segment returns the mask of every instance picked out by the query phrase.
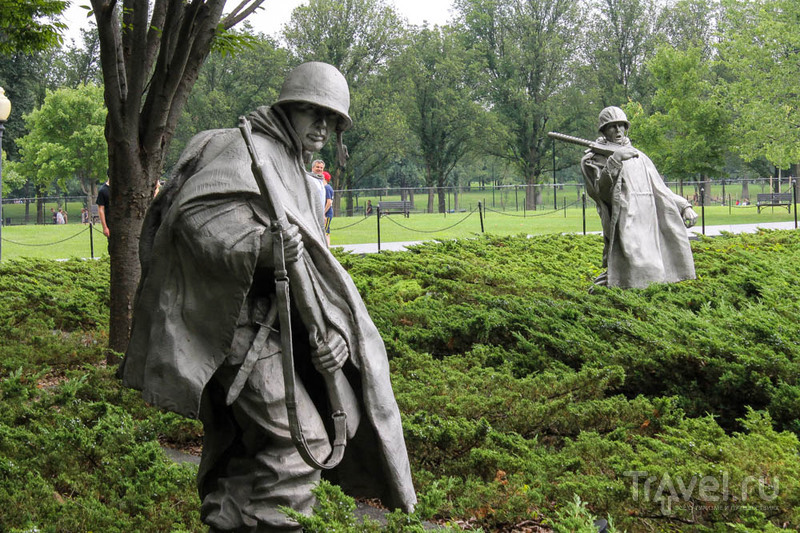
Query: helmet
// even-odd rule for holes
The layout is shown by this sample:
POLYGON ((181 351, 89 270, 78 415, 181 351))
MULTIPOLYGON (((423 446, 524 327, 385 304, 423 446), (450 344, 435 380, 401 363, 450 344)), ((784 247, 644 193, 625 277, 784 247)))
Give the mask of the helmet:
POLYGON ((614 106, 610 106, 605 108, 600 112, 598 122, 598 131, 602 133, 603 128, 607 125, 611 123, 621 122, 625 124, 627 128, 630 128, 630 124, 625 113, 621 108, 614 106))
POLYGON ((349 129, 352 125, 352 120, 348 114, 350 99, 348 84, 343 75, 332 65, 320 62, 309 62, 300 65, 290 72, 284 82, 276 104, 303 102, 314 104, 332 110, 343 118, 337 130, 342 131, 349 129))

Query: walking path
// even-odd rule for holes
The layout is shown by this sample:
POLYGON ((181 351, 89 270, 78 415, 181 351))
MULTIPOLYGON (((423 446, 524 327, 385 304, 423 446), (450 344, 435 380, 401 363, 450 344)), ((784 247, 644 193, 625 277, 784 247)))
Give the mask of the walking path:
MULTIPOLYGON (((725 232, 737 234, 744 233, 756 233, 759 229, 778 230, 793 230, 795 227, 793 220, 786 222, 781 222, 750 224, 721 225, 709 226, 705 226, 705 236, 709 237, 714 236, 718 236, 725 232)), ((367 244, 335 245, 331 247, 341 249, 352 253, 359 254, 375 253, 379 252, 377 243, 365 243, 367 244)), ((410 246, 421 244, 425 241, 406 241, 402 242, 384 242, 380 244, 380 251, 405 251, 410 246)), ((690 239, 697 239, 702 233, 702 227, 696 226, 686 230, 690 239)), ((594 234, 598 234, 601 232, 589 232, 594 234)))

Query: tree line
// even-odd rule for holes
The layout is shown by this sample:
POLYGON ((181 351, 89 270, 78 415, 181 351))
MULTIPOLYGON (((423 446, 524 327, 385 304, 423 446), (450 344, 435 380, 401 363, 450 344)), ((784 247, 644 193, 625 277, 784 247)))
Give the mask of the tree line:
MULTIPOLYGON (((453 0, 453 20, 445 26, 411 26, 387 0, 312 0, 296 9, 278 37, 265 36, 247 25, 246 18, 264 0, 247 0, 226 14, 224 0, 195 3, 155 0, 126 7, 113 0, 91 0, 95 26, 83 34, 83 42, 54 48, 47 43, 12 47, 13 32, 0 38, 0 82, 15 105, 5 138, 4 193, 30 196, 77 187, 89 196, 110 174, 126 235, 111 240, 112 279, 131 279, 125 292, 132 296, 138 276, 135 241, 156 181, 167 174, 191 136, 204 129, 235 126, 238 115, 275 101, 285 74, 302 61, 325 61, 341 70, 350 84, 354 127, 344 137, 350 156, 346 166, 333 168, 333 187, 341 192, 335 208, 351 211, 353 188, 429 186, 428 210, 445 211, 445 194, 435 189, 476 179, 531 185, 546 183, 557 173, 562 181, 579 180, 580 148, 552 142, 548 130, 594 139, 597 113, 608 104, 624 107, 632 123, 631 138, 670 180, 760 176, 787 172, 797 175, 800 152, 798 93, 794 86, 799 71, 800 37, 794 29, 800 14, 800 3, 787 0, 453 0)), ((525 199, 529 210, 541 203, 530 186, 525 199)), ((331 164, 336 160, 330 146, 319 155, 331 164)), ((117 306, 124 315, 129 304, 121 300, 117 306)), ((54 0, 35 1, 52 9, 54 0)))

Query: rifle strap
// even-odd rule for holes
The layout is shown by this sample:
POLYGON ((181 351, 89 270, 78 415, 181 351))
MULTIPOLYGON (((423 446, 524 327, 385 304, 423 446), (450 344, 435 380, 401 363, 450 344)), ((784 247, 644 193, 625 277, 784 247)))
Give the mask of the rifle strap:
POLYGON ((291 437, 299 454, 308 465, 319 470, 332 469, 340 463, 344 454, 346 443, 346 414, 340 411, 335 412, 332 416, 334 424, 334 439, 331 453, 324 462, 318 461, 313 455, 305 438, 298 415, 296 396, 296 381, 294 365, 290 304, 290 290, 288 274, 286 270, 283 241, 279 228, 276 232, 273 225, 273 251, 275 255, 275 266, 276 302, 280 327, 285 398, 291 437))
POLYGON ((230 405, 237 399, 247 380, 257 360, 270 333, 273 329, 272 327, 277 315, 277 305, 273 302, 267 313, 266 317, 258 323, 259 328, 250 348, 247 353, 243 362, 240 366, 233 383, 229 389, 226 399, 226 404, 230 405))

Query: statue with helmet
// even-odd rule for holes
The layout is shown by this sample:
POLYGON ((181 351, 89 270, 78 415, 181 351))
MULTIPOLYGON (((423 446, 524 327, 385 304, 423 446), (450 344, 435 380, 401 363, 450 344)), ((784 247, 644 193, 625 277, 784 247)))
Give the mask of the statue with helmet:
POLYGON ((598 119, 598 130, 601 135, 595 142, 580 142, 588 147, 580 163, 588 194, 594 200, 602 222, 604 242, 603 265, 607 270, 593 282, 597 285, 616 286, 626 288, 642 288, 652 283, 671 283, 695 278, 694 262, 686 228, 694 225, 698 217, 688 201, 668 188, 651 160, 643 153, 632 146, 628 136, 630 124, 623 110, 615 105, 601 110, 598 119))
POLYGON ((254 532, 301 531, 278 507, 285 505, 308 515, 315 503, 311 491, 323 475, 353 496, 380 498, 386 507, 412 511, 416 501, 399 413, 391 386, 385 346, 351 278, 327 248, 317 187, 305 166, 335 133, 338 157, 343 164, 347 154, 341 135, 351 126, 348 83, 334 66, 315 62, 300 65, 287 76, 277 101, 240 119, 240 129, 202 131, 188 143, 170 179, 148 209, 140 242, 142 275, 135 302, 131 339, 119 371, 125 385, 141 390, 146 402, 204 422, 203 451, 197 480, 201 501, 201 518, 212 532, 254 532))

